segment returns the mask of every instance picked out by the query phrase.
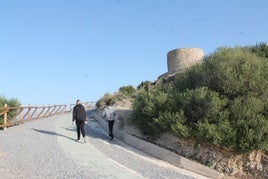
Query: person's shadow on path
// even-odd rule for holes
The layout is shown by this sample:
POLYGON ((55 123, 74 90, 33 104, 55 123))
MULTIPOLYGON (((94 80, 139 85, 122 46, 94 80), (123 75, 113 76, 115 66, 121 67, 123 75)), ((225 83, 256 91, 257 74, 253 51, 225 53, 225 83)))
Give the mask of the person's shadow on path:
MULTIPOLYGON (((37 129, 35 129, 33 128, 34 131, 45 134, 50 135, 58 136, 66 138, 73 141, 76 141, 76 139, 72 138, 69 137, 61 134, 55 133, 57 132, 43 130, 37 129)), ((72 129, 67 129, 70 130, 72 129)))
POLYGON ((78 130, 74 128, 72 128, 60 127, 62 128, 69 131, 73 131, 76 132, 78 130))

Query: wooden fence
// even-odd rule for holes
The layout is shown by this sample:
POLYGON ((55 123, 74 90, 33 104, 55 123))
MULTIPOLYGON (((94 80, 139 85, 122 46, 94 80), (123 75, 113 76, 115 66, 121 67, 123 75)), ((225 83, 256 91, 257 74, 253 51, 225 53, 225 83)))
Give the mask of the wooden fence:
MULTIPOLYGON (((0 128, 4 129, 4 130, 8 127, 16 125, 25 123, 26 122, 34 120, 48 117, 52 116, 69 112, 71 112, 73 107, 76 105, 74 104, 70 104, 70 107, 68 111, 67 106, 68 105, 63 105, 43 106, 30 106, 30 105, 26 107, 8 107, 6 103, 4 107, 0 107, 0 128)), ((95 102, 85 102, 87 103, 83 103, 83 104, 86 109, 93 108, 94 108, 94 106, 95 102)))

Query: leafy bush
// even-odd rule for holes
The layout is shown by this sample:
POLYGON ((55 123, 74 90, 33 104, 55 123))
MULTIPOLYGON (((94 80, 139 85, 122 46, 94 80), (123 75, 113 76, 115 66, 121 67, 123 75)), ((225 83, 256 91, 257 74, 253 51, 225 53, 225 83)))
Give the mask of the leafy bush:
MULTIPOLYGON (((0 97, 0 108, 3 108, 6 103, 8 106, 9 107, 17 107, 21 106, 20 102, 16 99, 14 98, 8 99, 5 97, 0 97)), ((19 110, 10 110, 9 112, 8 110, 7 117, 8 122, 13 116, 17 115, 19 110)), ((2 116, 4 115, 0 116, 0 124, 4 124, 3 123, 4 116, 2 116)), ((1 110, 0 112, 2 112, 1 110)))
POLYGON ((161 130, 160 126, 158 124, 154 119, 158 117, 159 111, 163 110, 162 106, 165 104, 168 98, 167 94, 158 90, 153 90, 149 92, 145 91, 141 91, 137 97, 134 101, 133 105, 134 117, 135 120, 133 122, 146 134, 150 135, 154 135, 160 132, 161 130))
POLYGON ((187 125, 186 122, 187 120, 182 109, 179 111, 174 113, 168 112, 164 112, 159 115, 159 118, 156 119, 155 122, 156 120, 163 129, 164 132, 169 131, 175 135, 177 136, 184 137, 189 137, 191 133, 190 129, 187 125), (170 130, 171 128, 171 132, 170 130))
POLYGON ((176 99, 180 104, 177 106, 179 106, 181 110, 182 108, 187 119, 187 123, 188 125, 193 127, 194 128, 199 121, 208 121, 211 123, 218 123, 219 121, 228 117, 228 114, 225 108, 227 101, 226 99, 221 99, 218 93, 210 90, 206 87, 201 87, 203 88, 197 88, 193 90, 186 90, 186 91, 182 93, 178 93, 176 99))
POLYGON ((264 57, 268 59, 268 47, 266 43, 265 42, 262 42, 258 43, 254 46, 253 47, 249 47, 250 50, 251 48, 251 51, 261 57, 264 57))
POLYGON ((120 93, 124 94, 128 96, 129 96, 133 95, 136 91, 134 87, 130 85, 128 86, 120 87, 119 92, 120 93))
POLYGON ((177 74, 173 82, 166 84, 160 84, 153 88, 147 88, 139 93, 134 102, 134 120, 144 133, 153 136, 168 131, 178 136, 185 137, 193 137, 199 140, 236 149, 240 152, 246 152, 255 149, 261 149, 268 150, 268 61, 267 57, 268 53, 268 48, 266 44, 262 43, 252 47, 220 48, 214 53, 209 56, 205 57, 202 64, 195 65, 184 72, 177 74))
POLYGON ((148 81, 144 81, 146 82, 141 82, 140 86, 139 84, 137 88, 137 89, 141 90, 139 89, 145 89, 143 90, 149 91, 152 87, 152 82, 148 81))

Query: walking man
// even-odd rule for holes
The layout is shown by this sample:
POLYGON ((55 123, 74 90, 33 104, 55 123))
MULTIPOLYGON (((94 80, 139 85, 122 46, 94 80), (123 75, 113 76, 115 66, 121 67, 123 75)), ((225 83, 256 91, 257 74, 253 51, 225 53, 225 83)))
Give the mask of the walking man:
POLYGON ((77 130, 77 141, 81 140, 80 139, 80 133, 81 131, 84 141, 85 144, 86 142, 84 125, 86 120, 86 114, 84 106, 82 105, 80 100, 77 100, 76 103, 75 107, 73 109, 73 118, 72 120, 74 125, 76 122, 77 130))
POLYGON ((111 141, 114 138, 113 133, 114 117, 115 115, 113 107, 112 108, 113 102, 110 100, 109 99, 106 103, 106 107, 104 109, 103 114, 103 118, 107 120, 108 124, 109 133, 110 139, 111 141))

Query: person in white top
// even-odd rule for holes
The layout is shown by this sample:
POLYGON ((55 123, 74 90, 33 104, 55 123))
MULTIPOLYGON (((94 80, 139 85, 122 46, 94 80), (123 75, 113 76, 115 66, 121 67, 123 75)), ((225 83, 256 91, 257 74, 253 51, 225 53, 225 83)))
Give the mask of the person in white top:
POLYGON ((113 128, 115 116, 115 113, 113 107, 112 107, 114 103, 113 104, 112 100, 108 100, 106 103, 106 106, 103 111, 103 118, 106 119, 107 123, 108 121, 109 136, 111 141, 114 137, 113 134, 113 128))

